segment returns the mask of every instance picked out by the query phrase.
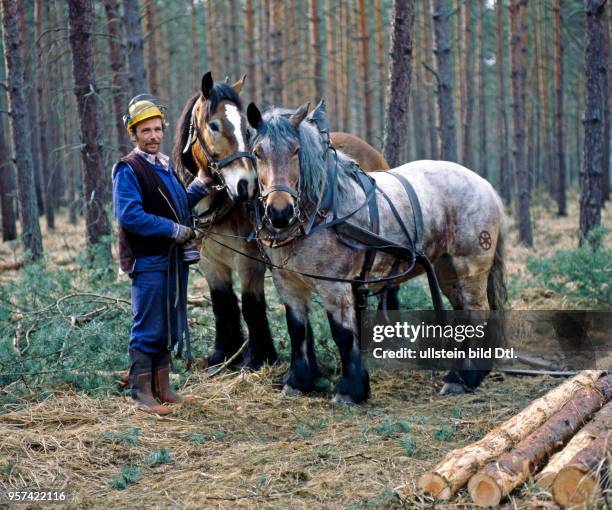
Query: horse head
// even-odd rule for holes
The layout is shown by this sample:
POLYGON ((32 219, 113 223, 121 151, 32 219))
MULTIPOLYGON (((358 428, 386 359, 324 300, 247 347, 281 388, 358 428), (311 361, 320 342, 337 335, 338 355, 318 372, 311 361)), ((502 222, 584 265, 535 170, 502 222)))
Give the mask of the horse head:
POLYGON ((234 201, 246 201, 254 196, 256 180, 256 174, 251 154, 248 152, 247 125, 239 95, 245 80, 245 76, 232 85, 226 82, 214 82, 209 71, 202 76, 201 91, 188 102, 179 122, 177 141, 175 145, 175 160, 192 175, 208 176, 214 178, 216 190, 226 190, 229 198, 234 201))
POLYGON ((251 145, 257 162, 260 197, 265 213, 273 228, 280 229, 289 228, 299 220, 300 207, 309 207, 316 202, 323 188, 326 176, 325 171, 326 138, 320 135, 326 123, 324 106, 322 102, 308 115, 309 103, 304 104, 294 111, 276 108, 262 115, 256 105, 251 103, 247 109, 248 123, 257 131, 251 145))

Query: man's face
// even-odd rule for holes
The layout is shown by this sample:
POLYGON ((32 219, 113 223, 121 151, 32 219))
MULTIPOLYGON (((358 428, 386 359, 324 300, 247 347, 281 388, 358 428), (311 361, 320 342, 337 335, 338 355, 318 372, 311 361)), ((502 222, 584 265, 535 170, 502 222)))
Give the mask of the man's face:
POLYGON ((152 154, 157 154, 159 151, 160 145, 163 139, 163 131, 162 120, 158 117, 147 119, 135 125, 135 132, 130 133, 132 142, 136 144, 140 150, 152 154))

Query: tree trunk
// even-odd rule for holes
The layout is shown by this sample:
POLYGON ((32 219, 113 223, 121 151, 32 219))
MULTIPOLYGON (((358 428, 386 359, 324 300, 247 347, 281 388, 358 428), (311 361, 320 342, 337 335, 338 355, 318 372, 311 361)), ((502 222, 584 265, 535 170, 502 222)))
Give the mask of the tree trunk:
MULTIPOLYGON (((8 134, 8 128, 4 121, 9 119, 1 112, 8 112, 8 108, 5 94, 6 88, 0 85, 0 208, 2 216, 2 229, 3 241, 8 241, 16 239, 17 235, 16 216, 15 212, 16 204, 15 200, 17 189, 16 191, 15 177, 9 141, 5 134, 8 134)), ((4 60, 0 61, 0 83, 5 83, 6 79, 5 73, 4 60)), ((0 48, 3 54, 3 46, 1 33, 2 29, 0 24, 0 48)))
POLYGON ((581 171, 580 224, 580 246, 584 243, 587 235, 592 229, 601 224, 601 214, 602 178, 604 150, 604 144, 610 142, 604 139, 605 82, 608 62, 604 59, 605 55, 603 45, 605 40, 604 31, 608 29, 605 6, 606 0, 584 0, 585 14, 585 111, 583 119, 584 129, 584 141, 581 171))
MULTIPOLYGON (((454 68, 455 98, 455 102, 457 110, 457 121, 458 151, 457 157, 463 156, 459 152, 461 150, 463 138, 463 117, 465 94, 465 83, 464 85, 461 69, 462 57, 465 53, 464 44, 464 39, 462 36, 462 0, 452 0, 453 9, 450 17, 453 21, 453 25, 451 33, 451 40, 452 44, 457 50, 454 56, 453 62, 454 68)), ((461 161, 457 158, 457 162, 461 161)))
POLYGON ((612 402, 608 402, 569 442, 563 450, 555 454, 537 477, 537 485, 544 490, 549 490, 553 484, 555 478, 559 471, 570 463, 576 454, 586 447, 592 444, 600 432, 612 429, 612 402))
POLYGON ((497 110, 496 120, 498 144, 499 186, 500 193, 506 204, 511 202, 511 184, 513 180, 511 174, 508 143, 508 124, 505 98, 507 95, 505 77, 504 24, 504 7, 502 1, 496 2, 496 58, 497 80, 497 110))
MULTIPOLYGON (((241 61, 238 40, 238 34, 239 28, 238 24, 241 17, 235 14, 238 12, 235 0, 228 0, 229 12, 229 23, 228 25, 230 41, 230 46, 229 61, 227 61, 228 73, 231 71, 232 75, 232 80, 237 80, 242 76, 243 72, 240 68, 241 61)), ((277 51, 282 52, 283 46, 277 47, 277 51)), ((280 18, 284 19, 284 14, 282 14, 280 18)))
MULTIPOLYGON (((200 83, 202 72, 200 62, 200 58, 199 41, 197 25, 197 8, 195 0, 191 0, 191 39, 193 66, 193 77, 192 90, 197 90, 200 83)), ((250 80, 254 79, 251 75, 250 80)))
POLYGON ((437 62, 438 86, 437 92, 438 100, 438 113, 440 125, 441 151, 441 159, 457 162, 457 148, 454 101, 454 81, 451 48, 451 28, 449 19, 450 13, 446 0, 433 0, 433 15, 436 43, 435 53, 437 62))
POLYGON ((361 76, 363 95, 363 109, 365 132, 365 139, 368 143, 373 144, 374 140, 372 114, 372 92, 370 82, 371 80, 369 67, 369 52, 367 22, 367 13, 365 0, 359 0, 359 30, 361 53, 360 63, 361 69, 361 76))
POLYGON ((104 0, 104 4, 108 23, 111 69, 113 73, 112 84, 112 92, 116 132, 119 152, 125 154, 130 151, 130 146, 126 130, 122 121, 122 117, 127 106, 127 101, 125 95, 128 89, 128 83, 124 60, 123 56, 125 53, 122 42, 122 36, 120 26, 119 7, 118 0, 104 0))
POLYGON ((36 103, 36 97, 34 88, 35 84, 35 76, 32 75, 30 59, 37 53, 29 51, 36 44, 29 35, 28 24, 26 18, 25 5, 24 0, 18 0, 16 3, 18 11, 18 15, 21 44, 21 55, 23 64, 23 82, 25 88, 23 92, 24 98, 32 98, 28 105, 26 114, 27 129, 30 134, 31 154, 34 176, 38 214, 42 215, 45 209, 44 196, 44 187, 43 170, 41 169, 38 127, 38 107, 36 103))
POLYGON ((247 63, 247 69, 248 79, 247 84, 250 92, 250 96, 255 100, 257 100, 258 86, 257 81, 255 55, 255 27, 254 23, 255 19, 255 9, 253 4, 253 0, 246 0, 246 31, 247 63))
POLYGON ((555 106, 555 119, 556 155, 557 163, 556 196, 559 216, 567 216, 566 206, 565 159, 564 121, 563 94, 563 77, 564 73, 562 33, 563 26, 562 17, 562 0, 553 0, 554 44, 553 62, 554 72, 555 106))
POLYGON ((530 195, 528 185, 528 170, 526 166, 525 113, 525 101, 527 58, 527 28, 525 15, 527 0, 511 0, 510 5, 511 35, 512 87, 513 113, 513 124, 515 184, 517 198, 515 209, 519 226, 519 240, 522 244, 531 247, 533 243, 530 209, 530 195))
POLYGON ((485 61, 484 42, 485 38, 484 31, 484 21, 485 15, 484 0, 479 0, 478 5, 478 48, 479 46, 478 58, 479 108, 478 106, 479 118, 479 172, 482 177, 488 180, 487 147, 487 124, 486 83, 485 61))
POLYGON ((124 20, 127 37, 127 50, 128 66, 129 70, 128 75, 128 81, 130 85, 131 97, 147 91, 147 80, 144 63, 143 39, 140 18, 139 0, 123 0, 124 10, 124 20))
POLYGON ((602 486, 606 486, 609 474, 610 462, 612 455, 612 423, 608 422, 607 428, 601 430, 592 443, 584 448, 575 455, 568 465, 561 469, 554 481, 552 488, 552 492, 555 502, 564 508, 595 508, 601 496, 600 479, 602 486))
POLYGON ((384 112, 385 99, 384 92, 385 88, 382 81, 385 75, 385 62, 383 21, 382 20, 382 4, 381 0, 374 0, 375 22, 376 67, 378 78, 381 82, 378 86, 378 93, 377 95, 378 103, 377 107, 378 111, 378 139, 380 140, 384 132, 384 127, 385 123, 384 112))
POLYGON ((110 257, 110 242, 107 237, 110 232, 110 226, 105 209, 109 202, 110 174, 104 169, 98 112, 98 94, 93 63, 92 25, 93 13, 92 0, 68 0, 70 31, 69 37, 73 58, 74 91, 77 101, 81 132, 83 169, 83 186, 86 220, 86 230, 89 255, 93 259, 93 246, 99 243, 104 251, 110 257))
POLYGON ((335 14, 337 3, 332 0, 325 0, 326 22, 326 50, 328 65, 327 96, 327 116, 333 126, 338 126, 338 101, 339 99, 337 91, 338 85, 338 63, 337 61, 338 55, 337 51, 338 47, 338 25, 335 14))
POLYGON ((466 0, 463 4, 463 14, 462 18, 463 24, 463 54, 465 58, 463 64, 463 77, 462 81, 465 88, 465 94, 463 94, 463 100, 462 157, 462 164, 469 168, 473 168, 472 143, 472 134, 474 102, 474 47, 472 29, 472 2, 466 0))
MULTIPOLYGON (((611 99, 609 93, 612 80, 612 71, 609 64, 610 60, 610 33, 612 29, 611 25, 608 30, 603 30, 604 38, 604 53, 603 57, 605 62, 608 62, 608 69, 605 76, 604 89, 604 95, 605 101, 604 106, 605 110, 604 115, 604 144, 603 167, 602 174, 603 178, 602 187, 602 207, 604 202, 609 200, 610 196, 610 145, 611 137, 610 129, 611 125, 610 110, 610 105, 611 99)), ((608 20, 612 19, 610 12, 610 6, 605 14, 608 20)))
POLYGON ((271 86, 271 98, 274 105, 279 106, 283 104, 282 97, 283 87, 286 81, 284 74, 283 47, 283 24, 285 23, 284 8, 284 0, 272 0, 269 36, 273 50, 271 54, 270 68, 271 86))
POLYGON ((310 0, 310 42, 312 50, 311 58, 313 62, 313 69, 314 91, 315 95, 314 100, 318 101, 324 97, 323 70, 323 59, 320 42, 320 21, 318 9, 318 0, 310 0))
POLYGON ((414 21, 414 2, 410 0, 394 0, 392 14, 389 72, 389 82, 388 86, 385 118, 386 122, 383 145, 383 155, 392 168, 401 165, 400 154, 406 143, 409 131, 408 124, 408 112, 411 83, 412 49, 412 37, 414 21))
MULTIPOLYGON (((549 107, 549 90, 548 67, 550 61, 549 46, 546 36, 547 32, 546 28, 548 24, 541 21, 541 19, 544 15, 540 12, 539 17, 540 21, 535 29, 539 32, 540 60, 541 65, 538 66, 539 98, 538 104, 541 105, 542 110, 540 132, 543 138, 543 176, 545 185, 551 196, 555 197, 555 174, 554 169, 556 165, 554 160, 553 155, 549 107)), ((538 1, 534 6, 541 11, 545 9, 538 1)))
POLYGON ((156 0, 145 0, 145 18, 146 24, 147 56, 147 63, 149 82, 149 92, 155 96, 159 96, 158 62, 157 53, 156 21, 157 15, 156 0))
MULTIPOLYGON (((439 159, 438 137, 435 101, 434 96, 434 89, 432 85, 431 75, 428 74, 422 69, 424 92, 426 99, 426 104, 429 145, 429 150, 428 159, 439 159)), ((422 45, 424 56, 424 64, 427 66, 428 72, 432 71, 434 66, 433 62, 432 41, 431 10, 429 0, 423 0, 421 12, 422 16, 422 45)))
POLYGON ((437 499, 450 499, 484 463, 496 457, 534 431, 568 402, 574 392, 581 390, 584 385, 591 384, 604 372, 600 370, 588 370, 579 372, 575 377, 566 381, 534 401, 520 412, 491 431, 482 439, 463 448, 453 450, 431 471, 424 474, 419 481, 419 488, 437 499))
POLYGON ((19 23, 17 7, 13 0, 2 0, 2 11, 4 54, 6 69, 10 116, 10 125, 17 172, 17 184, 22 230, 21 237, 24 248, 30 257, 35 260, 41 258, 43 254, 43 248, 40 227, 38 221, 38 213, 34 181, 34 170, 32 164, 30 136, 26 114, 27 108, 23 93, 24 89, 23 75, 24 71, 21 50, 22 46, 19 35, 19 23))
POLYGON ((48 3, 41 0, 36 0, 35 11, 35 20, 37 47, 37 57, 36 88, 39 114, 37 118, 39 140, 40 158, 40 164, 43 188, 44 202, 44 209, 47 228, 51 230, 55 228, 54 221, 54 211, 53 188, 52 184, 53 176, 49 161, 49 149, 47 137, 49 133, 48 124, 48 117, 50 110, 50 105, 48 101, 48 87, 49 87, 47 63, 43 61, 43 54, 41 37, 46 28, 48 20, 48 3))
POLYGON ((584 388, 575 393, 565 405, 539 428, 511 449, 481 469, 468 483, 468 490, 474 503, 481 506, 498 506, 503 498, 510 494, 514 488, 527 479, 543 461, 547 459, 555 449, 562 445, 574 435, 578 429, 612 397, 612 376, 607 376, 597 381, 593 386, 584 388))

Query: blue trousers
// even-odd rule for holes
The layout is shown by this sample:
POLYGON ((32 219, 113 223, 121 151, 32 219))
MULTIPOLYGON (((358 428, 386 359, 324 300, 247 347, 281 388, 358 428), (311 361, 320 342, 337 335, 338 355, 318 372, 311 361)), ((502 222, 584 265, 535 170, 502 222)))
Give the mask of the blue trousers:
POLYGON ((170 350, 182 336, 188 334, 187 311, 187 295, 188 267, 180 263, 176 265, 170 264, 170 271, 145 271, 133 273, 131 292, 132 302, 133 324, 129 346, 148 354, 154 354, 170 350))

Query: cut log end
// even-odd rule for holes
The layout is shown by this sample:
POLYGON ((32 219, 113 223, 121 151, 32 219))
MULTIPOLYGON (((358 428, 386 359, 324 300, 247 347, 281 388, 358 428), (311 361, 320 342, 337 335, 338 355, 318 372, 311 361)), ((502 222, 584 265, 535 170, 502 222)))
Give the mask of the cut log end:
POLYGON ((499 505, 503 495, 502 490, 497 483, 494 478, 489 475, 481 473, 478 473, 471 478, 468 483, 468 491, 474 503, 481 506, 488 507, 495 507, 499 505))
POLYGON ((449 484, 443 477, 435 473, 424 473, 419 480, 419 487, 421 491, 432 496, 435 500, 447 500, 451 498, 453 493, 449 484))
POLYGON ((584 471, 575 466, 568 466, 559 472, 554 481, 552 488, 552 493, 555 501, 564 508, 580 506, 596 500, 600 495, 600 491, 597 474, 589 471, 584 471))
POLYGON ((542 473, 537 479, 537 486, 544 490, 549 491, 553 484, 555 477, 557 473, 555 470, 554 472, 542 473))

